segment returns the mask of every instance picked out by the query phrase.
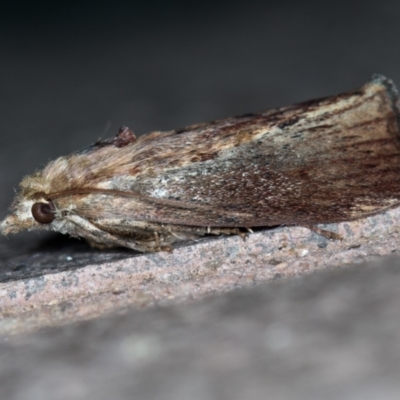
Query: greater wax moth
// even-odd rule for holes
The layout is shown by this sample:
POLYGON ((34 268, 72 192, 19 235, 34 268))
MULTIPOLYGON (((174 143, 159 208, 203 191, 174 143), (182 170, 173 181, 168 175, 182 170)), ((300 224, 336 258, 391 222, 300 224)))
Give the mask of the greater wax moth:
POLYGON ((259 113, 248 114, 166 132, 153 132, 137 138, 129 128, 122 128, 115 138, 98 142, 82 151, 53 160, 44 169, 24 178, 11 208, 12 212, 0 225, 3 234, 14 233, 24 229, 52 230, 86 239, 93 244, 103 246, 122 246, 141 251, 170 250, 176 243, 210 234, 234 234, 262 226, 290 225, 313 226, 320 223, 332 223, 365 217, 398 205, 400 201, 400 157, 399 108, 397 91, 391 80, 376 74, 372 80, 359 89, 338 95, 259 113))

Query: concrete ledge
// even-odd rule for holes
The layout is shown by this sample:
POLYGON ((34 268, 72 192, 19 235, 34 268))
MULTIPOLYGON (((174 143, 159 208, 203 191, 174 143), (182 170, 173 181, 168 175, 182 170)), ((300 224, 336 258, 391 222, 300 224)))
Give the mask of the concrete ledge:
MULTIPOLYGON (((213 293, 227 291, 237 287, 249 286, 274 279, 305 274, 321 269, 342 266, 349 263, 357 263, 395 252, 400 242, 399 224, 400 220, 400 207, 366 219, 320 227, 339 233, 344 239, 340 241, 329 240, 301 227, 285 227, 257 232, 249 235, 246 241, 234 236, 202 241, 196 244, 175 249, 173 253, 137 254, 122 253, 123 258, 101 263, 89 263, 81 267, 58 271, 54 270, 45 274, 21 279, 12 280, 12 273, 9 280, 0 284, 0 334, 10 334, 97 317, 115 311, 122 311, 134 307, 141 308, 155 305, 198 299, 213 293)), ((61 255, 73 265, 75 254, 71 251, 61 255)))
POLYGON ((2 398, 9 400, 32 399, 55 400, 74 399, 78 400, 141 399, 186 400, 222 399, 237 400, 291 400, 296 399, 319 400, 398 400, 400 391, 399 371, 400 353, 398 344, 400 340, 400 258, 390 257, 371 264, 320 272, 293 279, 281 280, 213 296, 194 303, 151 308, 143 312, 132 310, 124 315, 114 315, 15 337, 8 341, 0 337, 0 374, 2 398))

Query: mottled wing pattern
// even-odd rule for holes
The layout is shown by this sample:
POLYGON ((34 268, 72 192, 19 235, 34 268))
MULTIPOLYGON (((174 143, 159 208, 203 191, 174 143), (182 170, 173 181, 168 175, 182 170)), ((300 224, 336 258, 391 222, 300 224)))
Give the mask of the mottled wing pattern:
MULTIPOLYGON (((115 192, 107 194, 94 193, 87 197, 88 205, 82 205, 79 214, 90 219, 100 215, 103 220, 118 218, 182 225, 219 227, 268 226, 283 224, 308 224, 334 222, 359 218, 399 204, 400 198, 400 170, 399 129, 396 91, 385 78, 377 77, 358 91, 257 114, 251 114, 169 132, 151 134, 135 144, 119 149, 122 158, 128 160, 113 172, 106 168, 103 173, 98 172, 98 188, 115 192), (98 196, 96 211, 91 196, 98 196), (111 178, 105 179, 107 172, 111 178)), ((95 174, 90 181, 96 182, 95 174)))

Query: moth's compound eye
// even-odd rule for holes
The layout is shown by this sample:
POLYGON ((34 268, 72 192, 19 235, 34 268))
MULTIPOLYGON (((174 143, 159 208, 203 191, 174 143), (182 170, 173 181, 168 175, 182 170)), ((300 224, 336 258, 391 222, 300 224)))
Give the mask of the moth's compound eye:
POLYGON ((55 218, 54 211, 54 206, 50 203, 34 203, 32 206, 31 210, 33 218, 38 222, 42 224, 47 224, 51 223, 54 219, 55 218))

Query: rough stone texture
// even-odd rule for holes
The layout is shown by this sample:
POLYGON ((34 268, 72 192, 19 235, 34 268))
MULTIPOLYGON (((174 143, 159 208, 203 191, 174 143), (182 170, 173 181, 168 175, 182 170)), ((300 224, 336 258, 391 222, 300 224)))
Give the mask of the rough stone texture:
POLYGON ((148 399, 179 400, 238 399, 377 400, 398 400, 400 391, 399 371, 400 359, 400 258, 392 258, 369 266, 362 264, 333 271, 318 272, 308 276, 264 284, 257 287, 218 295, 196 303, 153 308, 145 311, 132 311, 124 315, 102 318, 66 327, 49 329, 26 336, 0 341, 0 382, 2 398, 9 400, 32 399, 50 400, 67 399, 148 399))
POLYGON ((237 236, 233 236, 201 242, 193 245, 179 248, 171 253, 165 252, 132 256, 129 252, 93 253, 58 252, 56 256, 43 252, 7 260, 2 267, 3 280, 0 284, 0 333, 15 333, 95 317, 131 306, 142 307, 173 302, 197 299, 213 293, 251 285, 277 278, 309 273, 315 270, 368 260, 379 255, 388 255, 396 251, 400 242, 400 207, 365 219, 334 225, 327 225, 322 228, 338 232, 344 240, 329 240, 305 228, 297 227, 284 227, 250 234, 245 241, 237 236), (15 265, 27 265, 31 257, 38 257, 38 268, 14 272, 15 265), (53 268, 46 268, 47 257, 53 260, 53 268))

